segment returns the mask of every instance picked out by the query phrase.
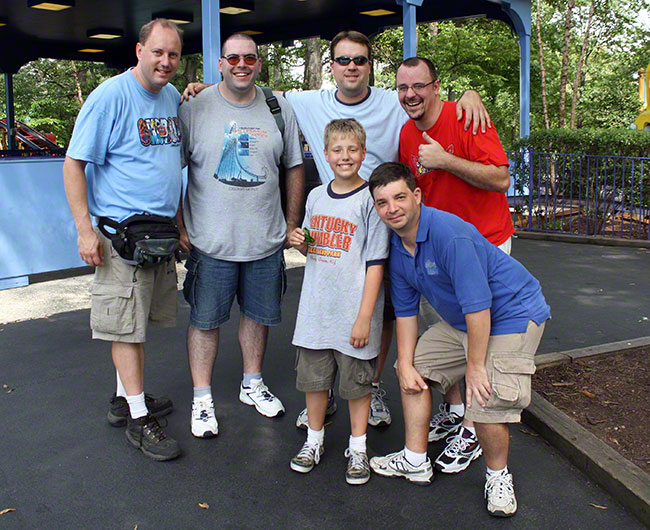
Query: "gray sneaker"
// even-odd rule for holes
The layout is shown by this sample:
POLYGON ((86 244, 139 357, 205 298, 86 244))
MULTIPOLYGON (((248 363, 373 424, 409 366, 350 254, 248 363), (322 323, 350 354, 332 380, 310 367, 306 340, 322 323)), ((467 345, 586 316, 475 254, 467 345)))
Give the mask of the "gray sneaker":
MULTIPOLYGON (((307 410, 305 407, 299 414, 296 420, 296 427, 306 431, 308 427, 308 415, 307 410)), ((326 417, 334 414, 337 410, 337 406, 334 394, 330 388, 328 398, 328 404, 326 412, 326 417)))
POLYGON ((504 474, 493 475, 486 479, 484 493, 487 509, 490 515, 497 517, 510 517, 516 513, 517 507, 517 503, 514 490, 512 475, 508 473, 504 474))
POLYGON ((384 400, 386 392, 377 385, 373 383, 371 393, 371 402, 368 420, 368 424, 375 427, 387 426, 390 425, 392 420, 390 412, 384 400))
POLYGON ((361 485, 367 483, 370 478, 370 469, 367 454, 368 453, 356 451, 349 448, 345 452, 345 457, 349 459, 345 476, 347 484, 356 485, 361 485))
POLYGON ((388 477, 403 477, 417 485, 426 486, 430 485, 433 478, 433 471, 431 462, 429 458, 423 463, 418 466, 414 466, 408 462, 405 457, 404 450, 389 454, 383 457, 373 457, 370 461, 370 466, 374 472, 380 475, 388 477))
POLYGON ((319 444, 312 445, 306 442, 305 442, 297 455, 293 457, 290 463, 291 470, 301 473, 309 473, 319 461, 324 451, 323 445, 319 444))

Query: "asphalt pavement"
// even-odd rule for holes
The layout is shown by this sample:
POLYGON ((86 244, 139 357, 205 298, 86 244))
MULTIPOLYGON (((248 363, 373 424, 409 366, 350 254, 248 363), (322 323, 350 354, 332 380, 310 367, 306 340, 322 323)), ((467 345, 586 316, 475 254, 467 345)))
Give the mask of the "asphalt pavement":
MULTIPOLYGON (((236 331, 239 314, 235 304, 230 321, 222 327, 220 353, 215 366, 213 389, 220 433, 212 440, 194 439, 190 433, 191 383, 186 357, 185 332, 189 310, 179 293, 179 317, 176 329, 152 329, 147 345, 146 391, 171 396, 176 408, 168 418, 167 431, 181 443, 183 455, 173 462, 155 463, 127 444, 123 430, 110 427, 105 416, 115 382, 108 344, 90 339, 87 308, 0 326, 0 510, 16 509, 0 516, 0 528, 114 528, 119 529, 230 528, 437 528, 632 529, 644 527, 609 496, 525 425, 512 424, 509 466, 514 475, 519 511, 512 520, 492 519, 486 512, 483 497, 485 464, 482 457, 459 475, 436 474, 433 484, 426 488, 374 475, 365 486, 348 486, 344 479, 349 428, 345 403, 339 400, 339 409, 326 429, 325 452, 320 464, 306 476, 291 471, 288 463, 304 442, 304 433, 294 427, 295 418, 304 405, 304 397, 295 390, 294 353, 291 341, 303 269, 288 270, 289 287, 283 302, 283 324, 271 329, 264 370, 265 383, 283 400, 288 413, 280 419, 267 419, 238 401, 241 364, 236 331)), ((650 250, 519 240, 514 241, 513 254, 539 278, 553 314, 540 347, 542 354, 649 335, 650 250)), ((403 446, 403 423, 396 378, 389 366, 383 376, 394 424, 384 429, 369 428, 368 447, 370 457, 398 450, 403 446)), ((445 447, 442 441, 429 446, 432 459, 445 447)))

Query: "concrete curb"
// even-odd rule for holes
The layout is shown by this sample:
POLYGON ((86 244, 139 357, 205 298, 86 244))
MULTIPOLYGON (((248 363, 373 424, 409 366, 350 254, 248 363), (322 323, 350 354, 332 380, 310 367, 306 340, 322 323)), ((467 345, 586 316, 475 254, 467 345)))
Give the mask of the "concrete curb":
MULTIPOLYGON (((650 476, 637 466, 623 457, 598 438, 540 396, 537 392, 533 392, 531 404, 522 414, 522 420, 533 428, 569 459, 574 465, 608 492, 644 524, 650 527, 650 476)), ((564 362, 571 362, 576 359, 631 349, 650 344, 650 336, 627 341, 623 341, 582 349, 540 355, 535 358, 537 366, 547 366, 564 362)))
POLYGON ((621 238, 610 238, 599 236, 591 236, 571 235, 555 233, 538 232, 516 229, 515 234, 516 238, 539 240, 553 241, 569 243, 624 247, 643 248, 650 248, 650 241, 625 239, 621 238))

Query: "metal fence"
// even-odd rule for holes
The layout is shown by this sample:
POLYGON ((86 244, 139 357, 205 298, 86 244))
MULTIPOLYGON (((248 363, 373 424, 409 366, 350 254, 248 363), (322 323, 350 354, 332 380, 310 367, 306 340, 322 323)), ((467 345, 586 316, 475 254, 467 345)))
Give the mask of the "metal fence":
POLYGON ((649 222, 650 218, 649 200, 650 196, 650 158, 536 152, 530 151, 509 152, 511 181, 508 197, 515 227, 522 230, 565 233, 586 236, 596 236, 643 240, 650 240, 649 222))

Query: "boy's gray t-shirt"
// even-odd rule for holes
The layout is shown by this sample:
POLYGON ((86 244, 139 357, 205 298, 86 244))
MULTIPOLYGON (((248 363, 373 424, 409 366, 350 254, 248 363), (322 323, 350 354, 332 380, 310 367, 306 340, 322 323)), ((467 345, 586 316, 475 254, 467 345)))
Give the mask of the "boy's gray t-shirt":
POLYGON ((378 355, 381 338, 384 299, 382 288, 373 312, 368 346, 356 349, 349 344, 352 328, 358 316, 364 289, 367 265, 385 263, 389 250, 389 230, 376 213, 367 183, 347 194, 341 195, 332 191, 330 183, 316 188, 309 194, 303 226, 307 228, 316 241, 308 246, 308 252, 293 342, 294 345, 310 349, 333 349, 350 356, 361 359, 373 359, 378 355))
POLYGON ((188 166, 188 187, 184 202, 184 220, 190 241, 200 252, 216 259, 232 261, 250 261, 264 258, 276 252, 284 243, 286 235, 286 224, 281 208, 278 169, 281 161, 287 169, 303 163, 296 121, 290 106, 281 96, 277 96, 285 124, 284 141, 260 88, 256 87, 256 97, 251 103, 240 105, 227 101, 219 92, 217 84, 180 106, 179 113, 183 142, 182 156, 183 166, 188 166))

